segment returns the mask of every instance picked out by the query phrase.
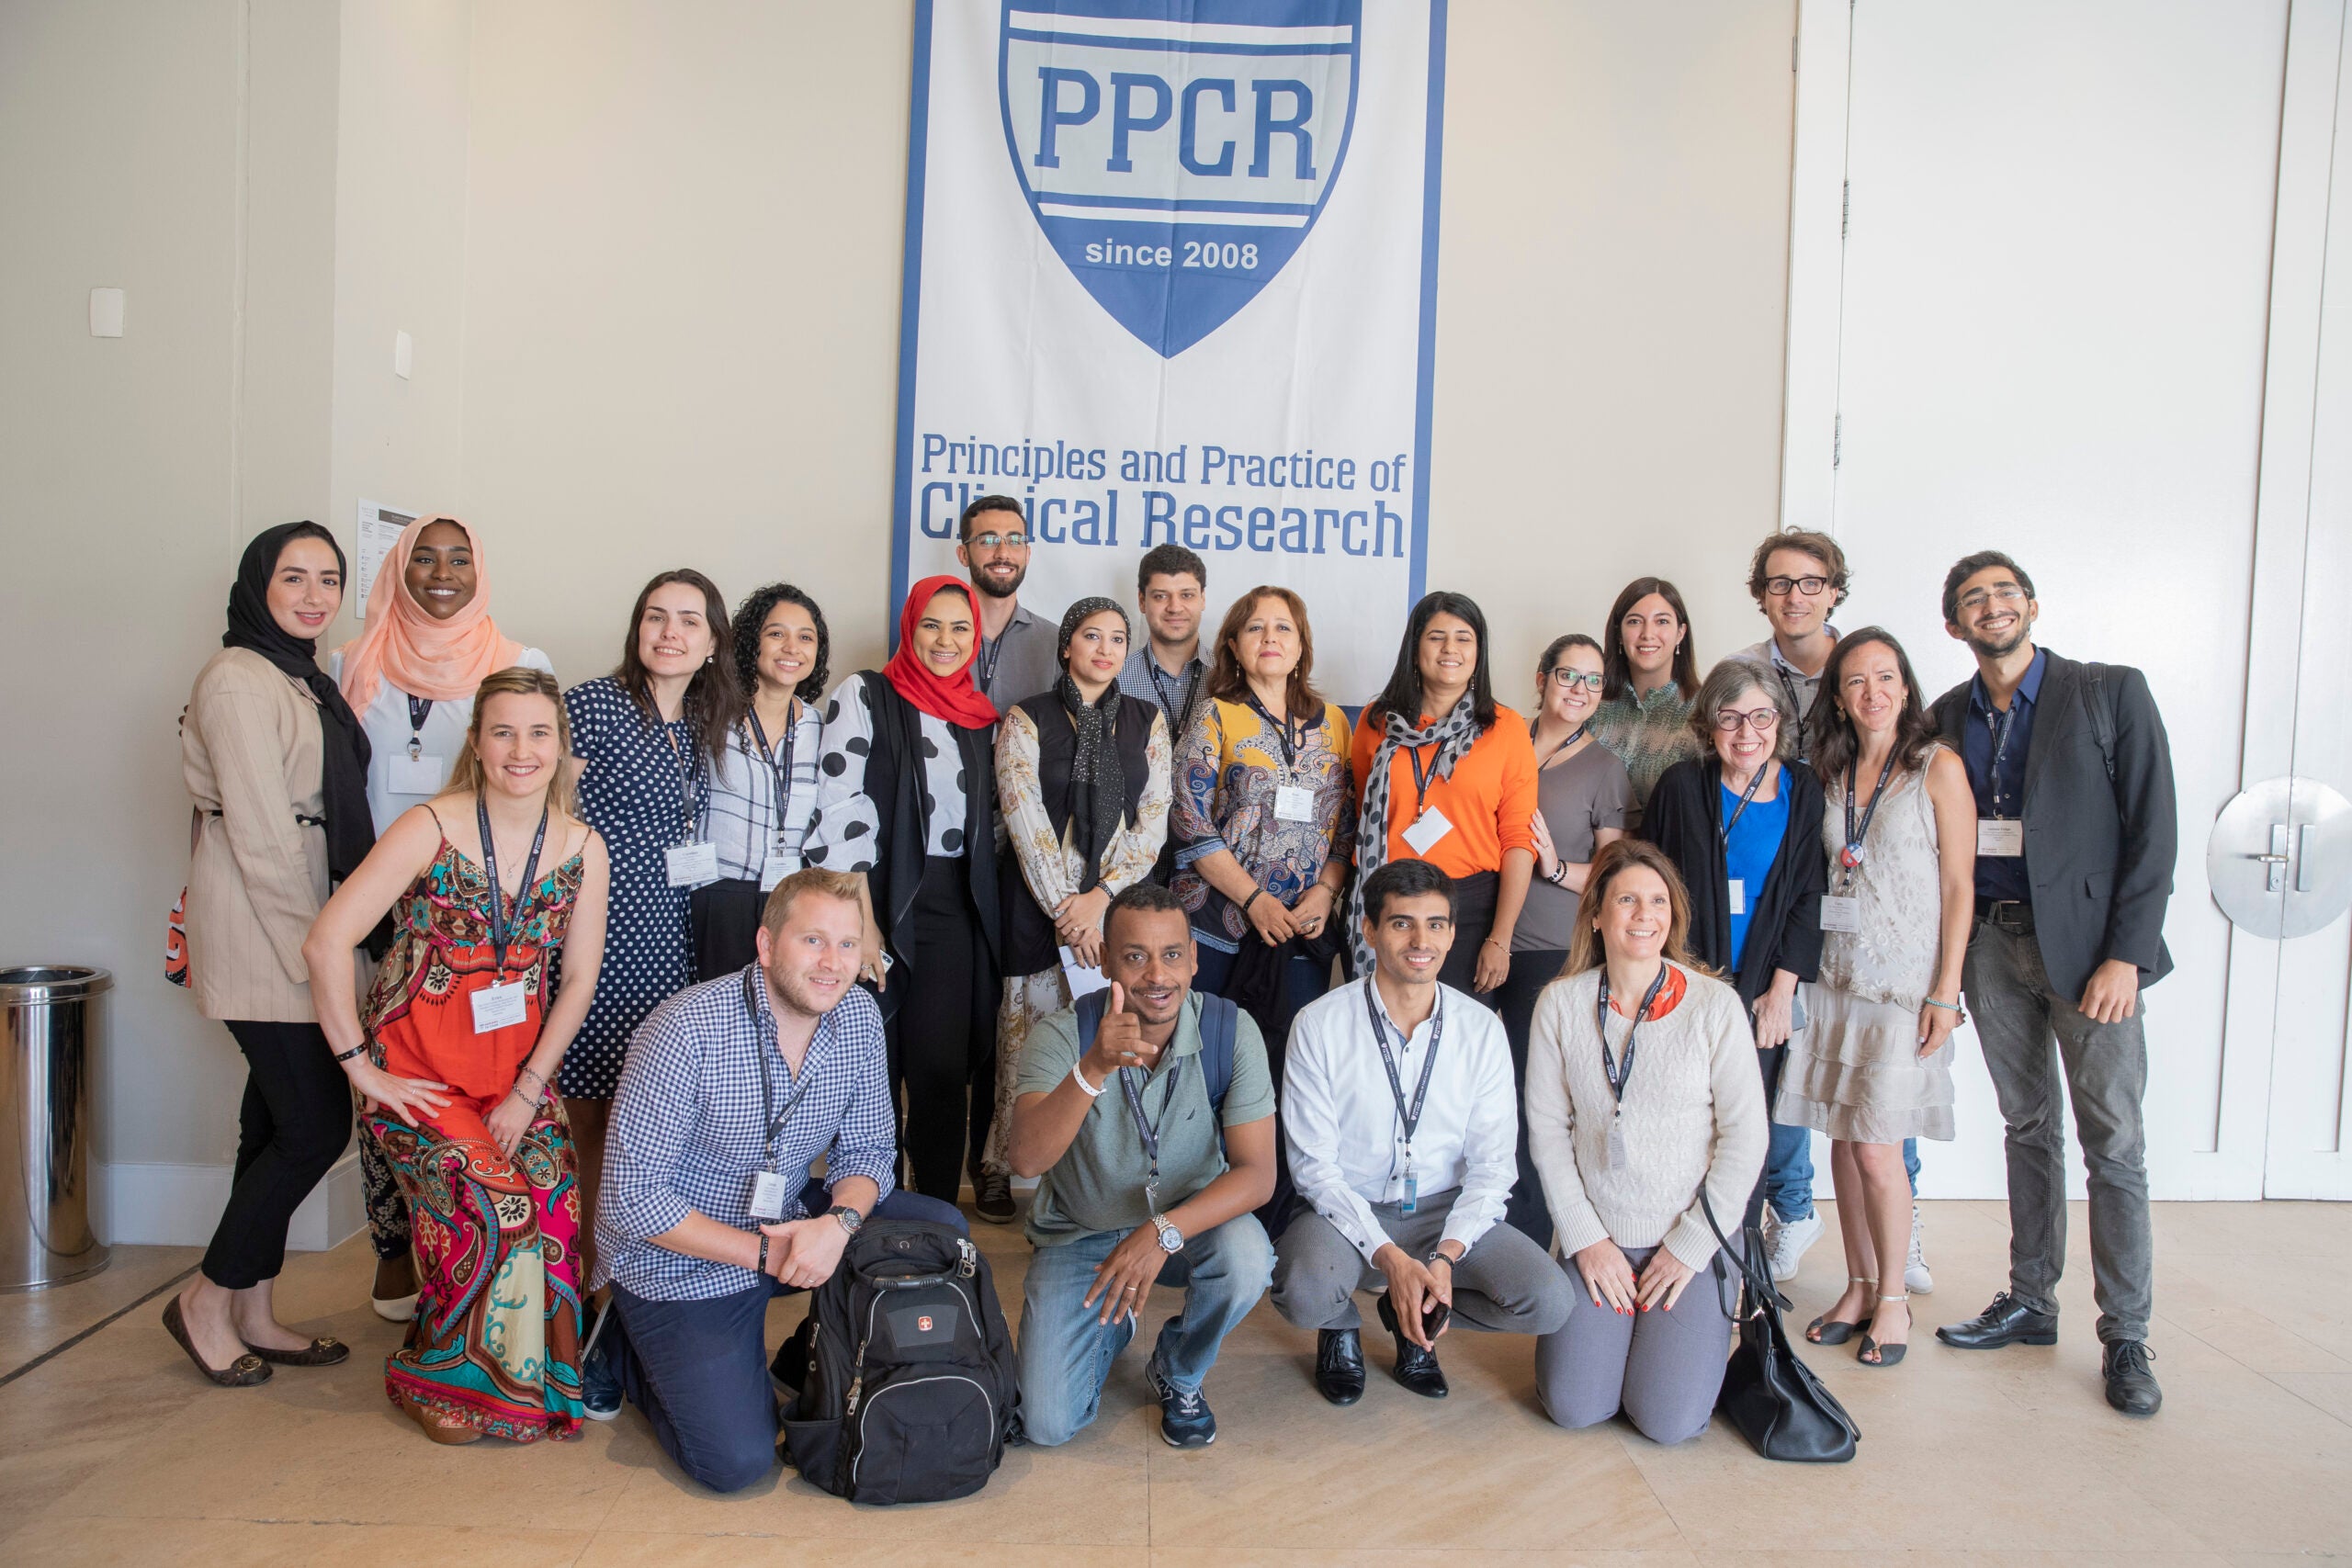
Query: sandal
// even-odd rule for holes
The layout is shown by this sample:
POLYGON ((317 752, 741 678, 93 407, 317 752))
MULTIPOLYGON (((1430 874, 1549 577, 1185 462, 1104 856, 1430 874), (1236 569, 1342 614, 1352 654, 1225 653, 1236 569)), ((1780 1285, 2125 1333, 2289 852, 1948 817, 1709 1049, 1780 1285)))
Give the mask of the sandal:
POLYGON ((350 1347, 331 1337, 319 1337, 312 1339, 306 1348, 297 1350, 283 1350, 248 1346, 250 1353, 264 1361, 277 1365, 301 1367, 321 1367, 338 1364, 349 1358, 350 1347))
MULTIPOLYGON (((1815 1318, 1806 1329, 1805 1337, 1809 1343, 1824 1346, 1837 1346, 1844 1344, 1860 1333, 1865 1333, 1873 1322, 1873 1316, 1866 1316, 1858 1322, 1828 1319, 1826 1314, 1815 1318)), ((1860 1277, 1849 1277, 1849 1283, 1862 1283, 1875 1287, 1877 1280, 1860 1277)))
POLYGON ((480 1430, 440 1416, 408 1399, 402 1398, 397 1401, 401 1408, 416 1422, 430 1440, 445 1446, 460 1446, 479 1441, 484 1436, 480 1430))
POLYGON ((163 1324, 198 1371, 214 1384, 224 1387, 249 1387, 266 1382, 274 1374, 262 1359, 250 1351, 235 1359, 227 1369, 216 1369, 206 1363, 198 1351, 187 1329, 179 1298, 175 1294, 168 1303, 162 1314, 163 1324))
MULTIPOLYGON (((1856 1359, 1865 1367, 1888 1368, 1900 1363, 1907 1351, 1907 1342, 1891 1345, 1883 1345, 1864 1334, 1856 1359), (1874 1360, 1870 1359, 1873 1354, 1879 1359, 1874 1360)), ((1881 1296, 1877 1298, 1880 1303, 1907 1303, 1909 1298, 1907 1294, 1895 1296, 1881 1296)))

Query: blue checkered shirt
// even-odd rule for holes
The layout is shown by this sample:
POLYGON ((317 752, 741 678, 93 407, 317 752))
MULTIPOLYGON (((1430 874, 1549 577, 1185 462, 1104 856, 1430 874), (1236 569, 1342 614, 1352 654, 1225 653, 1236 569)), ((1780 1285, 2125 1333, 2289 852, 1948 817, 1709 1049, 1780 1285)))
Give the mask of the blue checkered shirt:
POLYGON ((745 1232, 755 1228, 749 1211, 754 1176, 766 1166, 766 1131, 773 1113, 763 1102, 758 1052, 770 1052, 775 1112, 808 1086, 778 1140, 775 1168, 786 1176, 786 1219, 805 1217, 797 1197, 812 1162, 826 1156, 828 1187, 849 1176, 866 1176, 885 1197, 893 1190, 897 1155, 881 1017, 873 996, 855 987, 819 1024, 797 1079, 777 1049, 768 990, 752 967, 755 1021, 744 1006, 743 971, 681 989, 649 1014, 633 1037, 611 1108, 596 1228, 597 1265, 593 1285, 615 1282, 639 1297, 665 1301, 704 1300, 740 1292, 760 1282, 752 1269, 673 1252, 652 1241, 696 1212, 745 1232))

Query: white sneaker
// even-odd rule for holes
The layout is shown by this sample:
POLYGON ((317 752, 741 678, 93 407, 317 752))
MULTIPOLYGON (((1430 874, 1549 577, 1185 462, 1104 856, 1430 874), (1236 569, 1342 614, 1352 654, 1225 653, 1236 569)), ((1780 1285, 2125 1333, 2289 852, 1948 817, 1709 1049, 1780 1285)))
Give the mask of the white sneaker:
POLYGON ((1798 1272, 1803 1255, 1822 1235, 1825 1224, 1817 1212, 1793 1222, 1781 1221, 1768 1208, 1766 1238, 1770 1273, 1775 1282, 1783 1282, 1794 1278, 1798 1272))
POLYGON ((1934 1280, 1923 1254, 1923 1223, 1917 1201, 1912 1205, 1912 1224, 1905 1276, 1905 1288, 1912 1294, 1931 1294, 1934 1289, 1934 1280))

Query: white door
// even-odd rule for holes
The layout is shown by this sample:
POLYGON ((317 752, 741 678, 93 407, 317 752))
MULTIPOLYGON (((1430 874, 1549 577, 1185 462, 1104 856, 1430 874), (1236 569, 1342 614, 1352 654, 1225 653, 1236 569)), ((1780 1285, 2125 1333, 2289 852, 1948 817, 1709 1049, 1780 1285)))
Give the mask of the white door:
MULTIPOLYGON (((1940 581, 1951 561, 1982 547, 2008 551, 2035 581, 2043 647, 2145 670, 2171 733, 2180 807, 2180 852, 2166 931, 2178 969, 2149 993, 2149 1173, 2156 1197, 2254 1197, 2260 1191, 2267 1038, 2245 1043, 2250 1071, 2226 1032, 2232 929, 2207 895, 2205 830, 2241 783, 2287 0, 1856 0, 1806 5, 1792 233, 1789 431, 1783 521, 1833 530, 1854 560, 1856 583, 1841 626, 1885 625, 1909 649, 1928 699, 1973 669, 1942 627, 1940 581), (1843 240, 1829 243, 1825 193, 1843 209, 1843 240)), ((1924 1194, 1996 1197, 2005 1190, 2000 1118, 1972 1033, 1961 1041, 1959 1142, 1923 1147, 1924 1194)))

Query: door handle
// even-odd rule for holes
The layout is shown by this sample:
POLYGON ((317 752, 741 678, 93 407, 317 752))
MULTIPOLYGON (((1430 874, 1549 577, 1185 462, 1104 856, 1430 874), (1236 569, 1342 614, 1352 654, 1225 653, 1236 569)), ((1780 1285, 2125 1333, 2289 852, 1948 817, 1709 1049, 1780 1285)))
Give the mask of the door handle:
POLYGON ((2299 828, 2294 890, 2299 893, 2311 892, 2311 864, 2315 849, 2314 839, 2316 824, 2305 823, 2299 828))
POLYGON ((2288 825, 2276 822, 2269 825, 2269 852, 2254 853, 2246 857, 2266 865, 2266 892, 2280 892, 2285 881, 2285 868, 2289 861, 2288 847, 2288 825))

